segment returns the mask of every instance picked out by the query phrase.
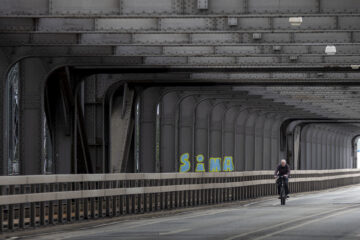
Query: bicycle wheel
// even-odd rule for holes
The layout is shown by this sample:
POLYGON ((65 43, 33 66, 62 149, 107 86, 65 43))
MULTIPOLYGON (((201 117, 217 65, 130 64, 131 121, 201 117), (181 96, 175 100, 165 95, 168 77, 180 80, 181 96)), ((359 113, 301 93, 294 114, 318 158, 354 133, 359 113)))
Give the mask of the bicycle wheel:
POLYGON ((281 205, 285 205, 286 197, 284 186, 281 187, 280 195, 281 205))

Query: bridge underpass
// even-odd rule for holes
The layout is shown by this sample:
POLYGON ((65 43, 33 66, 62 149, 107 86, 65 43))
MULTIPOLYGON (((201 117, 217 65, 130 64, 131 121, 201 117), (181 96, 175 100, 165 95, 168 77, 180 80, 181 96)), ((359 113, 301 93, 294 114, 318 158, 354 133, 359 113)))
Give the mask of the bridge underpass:
MULTIPOLYGON (((107 0, 99 2, 88 0, 75 0, 70 3, 59 0, 0 0, 0 126, 0 232, 6 232, 97 219, 183 208, 232 202, 241 203, 250 199, 276 195, 272 173, 281 159, 286 159, 292 170, 290 185, 292 193, 329 189, 359 183, 360 177, 357 155, 360 132, 359 84, 360 72, 359 1, 343 0, 341 5, 335 0, 309 0, 298 2, 287 0, 223 0, 221 4, 215 0, 107 0)), ((253 213, 268 217, 266 205, 259 204, 260 210, 253 213)), ((302 200, 301 196, 289 200, 289 208, 302 200)), ((331 205, 340 193, 335 192, 326 204, 331 205)), ((311 211, 306 204, 294 209, 295 216, 302 208, 311 211)), ((316 199, 323 201, 321 193, 316 199)))

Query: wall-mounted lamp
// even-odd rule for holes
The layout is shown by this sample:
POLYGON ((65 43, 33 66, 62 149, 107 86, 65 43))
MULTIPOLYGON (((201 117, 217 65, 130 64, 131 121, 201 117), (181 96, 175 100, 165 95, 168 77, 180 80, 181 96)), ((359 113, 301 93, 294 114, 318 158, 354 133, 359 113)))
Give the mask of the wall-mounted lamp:
POLYGON ((299 26, 301 25, 303 21, 302 17, 290 17, 289 19, 289 23, 293 26, 299 26))
POLYGON ((327 55, 335 55, 336 53, 336 47, 333 45, 328 45, 327 47, 326 45, 325 52, 327 55))

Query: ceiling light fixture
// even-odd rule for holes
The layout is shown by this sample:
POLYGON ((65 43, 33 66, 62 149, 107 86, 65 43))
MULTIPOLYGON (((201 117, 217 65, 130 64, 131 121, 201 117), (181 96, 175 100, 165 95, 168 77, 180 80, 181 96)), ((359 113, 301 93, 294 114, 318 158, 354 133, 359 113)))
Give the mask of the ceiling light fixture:
POLYGON ((302 17, 290 17, 289 19, 289 23, 293 26, 299 26, 301 25, 303 21, 302 17))
POLYGON ((326 45, 325 52, 327 55, 335 55, 336 53, 336 47, 333 45, 328 45, 327 47, 326 45))

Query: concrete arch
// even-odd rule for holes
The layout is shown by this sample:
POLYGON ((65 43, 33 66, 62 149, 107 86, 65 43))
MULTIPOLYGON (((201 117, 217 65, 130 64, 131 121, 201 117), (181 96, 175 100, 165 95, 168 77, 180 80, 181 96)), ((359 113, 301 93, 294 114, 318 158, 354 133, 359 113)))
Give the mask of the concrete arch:
POLYGON ((240 108, 239 106, 231 106, 225 111, 224 120, 224 144, 223 142, 224 148, 224 156, 233 156, 233 160, 235 157, 235 147, 236 149, 235 140, 235 123, 238 112, 240 108))
POLYGON ((263 169, 269 170, 274 168, 274 166, 272 166, 271 157, 271 152, 272 150, 271 145, 272 127, 275 121, 274 114, 267 114, 265 117, 266 120, 264 121, 263 134, 263 157, 262 155, 263 161, 263 169))
POLYGON ((245 126, 246 120, 249 114, 248 110, 240 109, 240 110, 237 117, 236 116, 235 131, 235 153, 234 157, 236 169, 238 171, 244 171, 245 169, 245 163, 246 159, 245 154, 245 126))
POLYGON ((307 131, 309 126, 308 125, 304 127, 302 127, 300 134, 300 152, 299 169, 301 170, 305 170, 306 168, 306 156, 307 138, 307 131))
POLYGON ((209 141, 210 151, 210 156, 208 157, 214 157, 218 158, 218 157, 222 158, 223 156, 223 119, 226 108, 224 104, 222 103, 217 103, 219 104, 214 104, 208 117, 210 117, 209 121, 210 125, 210 136, 209 141))
POLYGON ((263 161, 264 143, 264 127, 266 119, 266 113, 262 112, 259 112, 255 121, 254 128, 255 141, 254 142, 255 146, 254 147, 254 159, 255 163, 254 170, 260 170, 264 169, 263 161))
POLYGON ((170 92, 165 94, 162 99, 160 103, 160 168, 162 172, 172 172, 176 171, 175 166, 175 161, 171 161, 170 159, 173 159, 175 154, 175 141, 174 137, 175 133, 175 109, 176 103, 178 99, 178 93, 174 92, 170 92))
POLYGON ((278 164, 280 160, 281 156, 280 155, 280 129, 281 125, 284 120, 281 116, 276 116, 275 120, 273 123, 271 131, 271 164, 272 168, 275 168, 278 164))
MULTIPOLYGON (((186 96, 179 104, 179 111, 178 134, 178 156, 185 153, 191 154, 192 152, 192 141, 193 121, 193 116, 194 112, 193 110, 194 106, 196 103, 196 99, 192 96, 186 96)), ((194 164, 192 160, 192 166, 191 171, 195 170, 194 169, 193 166, 194 164)), ((190 155, 190 159, 192 158, 190 155)))
POLYGON ((316 156, 315 165, 315 169, 321 169, 322 163, 322 135, 323 129, 321 127, 317 127, 318 129, 315 139, 316 143, 316 156))
MULTIPOLYGON (((194 153, 195 156, 201 154, 203 154, 205 159, 209 159, 208 141, 209 135, 209 131, 208 116, 210 112, 212 106, 209 99, 198 104, 195 110, 195 127, 194 131, 195 139, 195 148, 194 153)), ((205 161, 205 169, 208 169, 208 161, 205 161)))
POLYGON ((340 149, 341 135, 339 131, 337 129, 336 133, 335 146, 335 168, 338 169, 340 168, 340 160, 341 162, 340 157, 341 159, 340 149))
POLYGON ((323 129, 322 131, 321 140, 321 158, 321 169, 328 169, 327 162, 327 145, 328 131, 327 129, 323 129))
POLYGON ((306 164, 306 170, 312 169, 312 164, 311 166, 312 160, 312 131, 313 129, 311 125, 309 125, 306 132, 306 151, 305 158, 306 164))
POLYGON ((317 155, 317 139, 318 129, 314 126, 312 126, 312 130, 310 135, 311 149, 311 156, 310 169, 316 169, 317 155))
POLYGON ((339 136, 337 131, 336 130, 332 130, 333 134, 334 134, 333 137, 331 146, 332 150, 332 163, 333 169, 337 169, 338 167, 338 149, 337 144, 339 136))
POLYGON ((332 147, 331 146, 332 137, 332 133, 329 129, 327 132, 326 147, 326 163, 327 169, 332 169, 331 155, 331 151, 332 147))
POLYGON ((258 116, 258 112, 250 112, 250 113, 247 118, 244 125, 245 139, 245 160, 246 158, 245 165, 245 170, 250 171, 255 169, 255 158, 254 154, 255 150, 255 121, 258 116))
POLYGON ((139 110, 141 111, 140 116, 140 137, 141 135, 140 144, 140 172, 156 172, 155 150, 156 134, 155 130, 156 128, 156 116, 157 100, 160 94, 159 88, 154 87, 146 89, 142 92, 141 102, 143 103, 141 105, 147 107, 143 107, 139 110))

